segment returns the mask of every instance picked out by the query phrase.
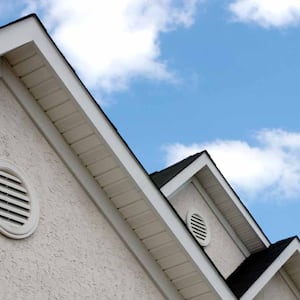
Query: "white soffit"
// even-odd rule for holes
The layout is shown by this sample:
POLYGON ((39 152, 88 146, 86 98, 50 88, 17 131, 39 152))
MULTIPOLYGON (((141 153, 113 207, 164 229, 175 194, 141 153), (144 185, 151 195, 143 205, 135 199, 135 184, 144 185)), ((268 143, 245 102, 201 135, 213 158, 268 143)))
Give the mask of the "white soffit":
POLYGON ((205 295, 209 299, 222 298, 231 299, 235 298, 223 279, 200 248, 164 198, 154 185, 129 149, 65 60, 35 17, 29 17, 0 30, 0 53, 8 63, 2 62, 2 77, 25 109, 72 172, 144 267, 165 296, 170 299, 196 299, 205 295), (16 79, 15 74, 22 82, 16 79))
POLYGON ((265 286, 282 267, 287 273, 298 290, 297 292, 299 295, 300 288, 299 290, 300 284, 300 257, 299 259, 300 251, 300 244, 298 238, 295 238, 283 251, 255 282, 244 294, 240 299, 243 300, 250 300, 255 298, 255 297, 265 286))
POLYGON ((296 249, 295 251, 285 263, 283 268, 286 273, 292 281, 298 290, 300 296, 300 243, 298 239, 297 238, 298 244, 298 248, 296 245, 296 249))
POLYGON ((259 251, 270 245, 270 243, 260 228, 222 175, 206 152, 203 152, 200 157, 194 161, 168 182, 161 188, 162 193, 168 198, 171 198, 185 183, 189 181, 195 176, 205 191, 210 197, 216 206, 220 211, 245 245, 249 252, 252 253, 259 251))

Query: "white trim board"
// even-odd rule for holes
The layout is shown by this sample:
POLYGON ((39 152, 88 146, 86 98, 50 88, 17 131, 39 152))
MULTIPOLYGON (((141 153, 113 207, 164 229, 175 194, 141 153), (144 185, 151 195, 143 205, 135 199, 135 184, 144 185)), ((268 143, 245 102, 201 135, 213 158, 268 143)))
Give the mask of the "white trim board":
POLYGON ((282 252, 275 260, 264 272, 252 285, 243 295, 240 299, 243 300, 249 300, 254 299, 254 298, 265 286, 271 279, 281 268, 296 251, 300 251, 300 244, 297 238, 295 238, 282 252))
MULTIPOLYGON (((104 139, 115 157, 124 168, 130 178, 144 195, 147 202, 161 221, 181 247, 183 251, 191 260, 199 272, 205 276, 209 285, 221 298, 236 299, 223 279, 214 268, 209 260, 193 239, 174 211, 170 207, 133 155, 91 97, 65 60, 57 50, 36 19, 32 17, 0 30, 0 38, 13 40, 7 44, 0 42, 0 53, 5 53, 28 42, 33 41, 52 69, 68 92, 76 102, 81 111, 85 114, 87 122, 94 128, 96 133, 104 139), (12 27, 16 28, 16 32, 12 31, 12 27)), ((92 177, 82 165, 58 132, 25 88, 13 75, 7 67, 4 77, 8 85, 12 87, 17 98, 22 101, 22 105, 75 176, 116 230, 150 275, 154 281, 169 299, 178 299, 182 298, 167 279, 133 232, 101 190, 92 177)))
POLYGON ((234 204, 238 209, 244 218, 248 223, 262 243, 267 247, 271 244, 266 237, 252 217, 243 205, 238 198, 215 165, 207 153, 203 152, 198 158, 185 168, 162 187, 161 188, 162 193, 168 198, 172 197, 182 185, 189 181, 202 169, 207 166, 216 179, 221 185, 234 204))
POLYGON ((15 76, 6 64, 2 63, 2 79, 9 89, 16 97, 22 106, 43 134, 50 144, 61 158, 74 176, 107 219, 146 271, 165 297, 169 299, 183 299, 169 280, 150 254, 126 222, 112 203, 107 197, 91 175, 75 155, 54 126, 42 110, 19 80, 15 76))
POLYGON ((204 189, 200 184, 197 179, 197 178, 194 177, 191 182, 195 187, 201 196, 214 214, 215 216, 222 225, 225 231, 226 231, 233 241, 238 248, 243 254, 246 259, 250 254, 250 253, 243 243, 241 241, 234 231, 231 226, 216 206, 204 189))

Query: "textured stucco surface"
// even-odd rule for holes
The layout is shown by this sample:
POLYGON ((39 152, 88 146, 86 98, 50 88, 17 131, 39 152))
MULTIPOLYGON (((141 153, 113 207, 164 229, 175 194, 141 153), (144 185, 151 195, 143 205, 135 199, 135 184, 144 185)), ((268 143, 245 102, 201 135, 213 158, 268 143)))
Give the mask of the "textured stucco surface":
POLYGON ((171 202, 174 207, 182 219, 186 222, 186 216, 189 209, 193 208, 198 210, 208 223, 211 234, 211 240, 208 246, 204 248, 209 257, 214 263, 220 272, 225 278, 230 275, 245 258, 242 253, 225 230, 223 226, 216 217, 192 183, 190 183, 171 198, 171 202))
POLYGON ((277 273, 266 285, 263 289, 255 298, 257 300, 270 300, 268 299, 277 300, 297 300, 297 299, 279 273, 277 273))
POLYGON ((33 123, 1 81, 0 82, 0 159, 6 159, 16 164, 26 175, 39 200, 40 206, 40 218, 39 225, 35 233, 27 239, 21 240, 12 240, 0 234, 0 299, 20 299, 24 300, 43 299, 163 299, 159 291, 108 223, 37 129, 33 123))

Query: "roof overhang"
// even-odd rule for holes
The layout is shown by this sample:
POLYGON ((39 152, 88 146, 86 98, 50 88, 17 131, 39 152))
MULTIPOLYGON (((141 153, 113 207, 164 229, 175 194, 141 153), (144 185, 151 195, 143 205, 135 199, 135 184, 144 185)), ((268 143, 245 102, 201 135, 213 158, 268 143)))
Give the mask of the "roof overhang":
POLYGON ((193 299, 204 295, 229 299, 236 299, 222 277, 217 271, 161 193, 152 182, 147 174, 75 73, 53 42, 40 22, 35 16, 30 16, 0 29, 0 47, 1 65, 0 76, 78 181, 118 233, 167 299, 193 299))
POLYGON ((242 242, 251 254, 252 253, 262 250, 270 245, 269 241, 244 205, 219 170, 207 152, 203 151, 199 156, 162 186, 161 189, 162 193, 169 199, 183 186, 194 178, 198 180, 203 188, 205 193, 209 196, 217 208, 226 219, 242 242))
POLYGON ((251 286, 243 295, 240 299, 243 300, 247 300, 254 299, 255 297, 266 285, 275 275, 278 272, 282 269, 283 273, 288 275, 292 282, 292 286, 290 286, 298 298, 300 295, 299 293, 300 289, 300 244, 298 238, 294 238, 293 240, 282 252, 274 261, 263 273, 251 286), (294 287, 295 285, 296 289, 294 287))

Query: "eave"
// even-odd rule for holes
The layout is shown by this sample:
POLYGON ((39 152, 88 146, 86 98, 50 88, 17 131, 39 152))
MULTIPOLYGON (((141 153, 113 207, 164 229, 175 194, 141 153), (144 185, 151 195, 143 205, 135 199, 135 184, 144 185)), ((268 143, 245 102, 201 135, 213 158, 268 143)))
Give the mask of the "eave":
POLYGON ((242 203, 237 195, 228 183, 215 164, 207 152, 203 151, 190 157, 190 163, 179 168, 179 170, 175 164, 175 176, 168 174, 169 180, 166 182, 160 179, 164 183, 160 188, 163 194, 169 199, 183 186, 188 182, 196 178, 201 185, 205 194, 209 196, 215 206, 225 218, 235 233, 249 253, 254 253, 263 249, 264 249, 271 244, 247 209, 242 203))
POLYGON ((233 274, 231 274, 227 280, 228 284, 239 299, 247 300, 254 299, 258 294, 275 275, 279 271, 297 299, 300 297, 300 245, 298 237, 293 237, 273 244, 268 248, 252 255, 241 264, 233 274))
POLYGON ((233 294, 200 247, 195 241, 162 194, 156 187, 130 150, 55 45, 39 21, 34 15, 0 29, 0 46, 1 66, 0 76, 49 142, 91 198, 106 217, 167 299, 201 299, 199 297, 235 299, 233 294))

